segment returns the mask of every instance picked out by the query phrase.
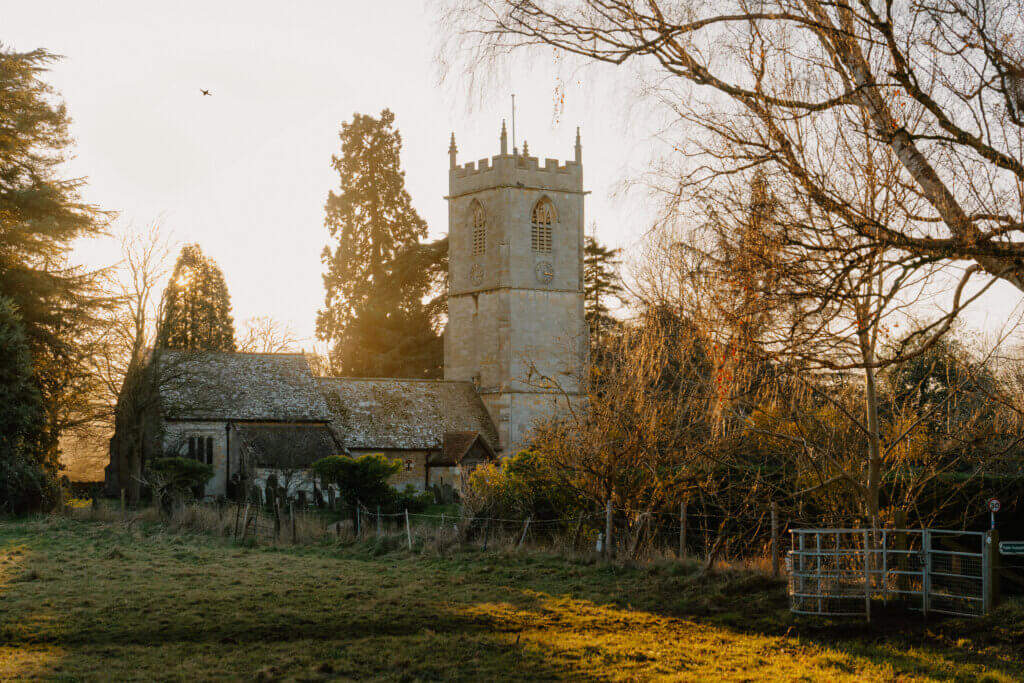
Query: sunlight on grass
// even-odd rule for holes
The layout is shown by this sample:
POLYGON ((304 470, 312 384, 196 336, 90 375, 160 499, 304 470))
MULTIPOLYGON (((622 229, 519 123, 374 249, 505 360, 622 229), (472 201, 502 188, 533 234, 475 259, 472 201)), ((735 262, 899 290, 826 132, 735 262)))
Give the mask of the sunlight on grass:
MULTIPOLYGON (((860 656, 814 645, 801 645, 797 639, 737 633, 727 629, 640 611, 631 611, 581 600, 525 592, 538 605, 527 609, 507 603, 472 604, 461 612, 493 623, 506 643, 516 645, 528 656, 541 657, 587 675, 626 679, 647 677, 745 679, 754 677, 786 680, 827 677, 836 681, 887 680, 898 678, 965 676, 974 680, 985 674, 983 666, 965 667, 930 653, 885 651, 886 656, 899 662, 898 668, 887 662, 875 662, 880 651, 860 656)), ((990 680, 1009 681, 1016 679, 998 674, 990 680)))
POLYGON ((962 634, 948 642, 928 638, 900 641, 900 633, 858 635, 866 626, 842 631, 803 629, 787 615, 779 583, 761 574, 734 570, 707 577, 680 563, 633 569, 576 563, 539 554, 452 552, 444 556, 415 555, 405 550, 379 550, 369 543, 298 548, 240 548, 221 538, 170 530, 152 521, 91 522, 46 518, 0 526, 0 678, 69 677, 80 680, 175 678, 198 680, 222 678, 534 680, 541 679, 821 679, 848 680, 1021 679, 1024 668, 1007 650, 989 646, 984 657, 972 643, 980 634, 962 634))

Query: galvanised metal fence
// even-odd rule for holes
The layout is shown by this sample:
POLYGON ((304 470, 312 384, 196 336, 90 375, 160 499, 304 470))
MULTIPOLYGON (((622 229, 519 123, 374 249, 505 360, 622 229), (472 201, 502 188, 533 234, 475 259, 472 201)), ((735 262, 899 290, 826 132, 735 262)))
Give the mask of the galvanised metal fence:
POLYGON ((793 613, 827 616, 858 616, 870 619, 872 602, 899 603, 926 614, 937 613, 964 616, 982 616, 990 611, 993 601, 993 565, 996 551, 991 533, 929 529, 791 529, 791 551, 787 555, 790 604, 793 613))

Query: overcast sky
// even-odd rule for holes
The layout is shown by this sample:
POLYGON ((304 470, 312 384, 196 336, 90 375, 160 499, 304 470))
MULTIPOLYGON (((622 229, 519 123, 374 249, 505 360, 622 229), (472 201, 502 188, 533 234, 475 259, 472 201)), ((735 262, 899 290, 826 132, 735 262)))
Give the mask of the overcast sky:
MULTIPOLYGON (((461 163, 497 154, 501 119, 510 117, 510 94, 517 93, 517 137, 528 140, 532 156, 572 159, 576 125, 582 128, 588 230, 593 221, 602 241, 629 248, 641 239, 651 220, 650 201, 641 194, 615 195, 621 182, 641 171, 652 150, 651 126, 617 104, 629 92, 628 76, 621 70, 568 71, 543 53, 487 86, 483 98, 471 96, 459 78, 441 82, 435 58, 438 30, 433 4, 413 1, 195 2, 83 1, 0 2, 0 41, 20 51, 43 47, 65 56, 46 79, 62 93, 71 114, 77 145, 68 173, 89 177, 86 199, 119 213, 120 224, 142 226, 159 219, 180 242, 197 242, 225 271, 237 323, 260 314, 288 322, 311 346, 316 312, 323 302, 320 254, 328 237, 322 221, 326 193, 338 184, 329 159, 339 148, 338 129, 355 112, 377 114, 384 106, 393 110, 404 141, 402 160, 412 201, 436 237, 447 231, 447 151, 450 132, 455 131, 461 163)), ((992 328, 1021 298, 1018 292, 1001 286, 969 317, 973 324, 992 328)), ((115 245, 96 240, 81 246, 76 257, 97 266, 117 259, 115 245)))

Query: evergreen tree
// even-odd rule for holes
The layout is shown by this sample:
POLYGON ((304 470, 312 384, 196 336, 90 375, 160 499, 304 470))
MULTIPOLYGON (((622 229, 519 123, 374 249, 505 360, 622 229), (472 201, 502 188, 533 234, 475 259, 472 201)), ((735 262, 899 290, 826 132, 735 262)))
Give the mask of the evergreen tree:
POLYGON ((50 459, 46 458, 43 447, 45 428, 42 399, 35 382, 32 360, 20 317, 11 299, 0 296, 0 513, 18 513, 45 507, 54 501, 56 469, 50 459))
POLYGON ((603 245, 593 236, 586 236, 584 251, 585 318, 590 328, 592 337, 595 341, 600 339, 604 331, 616 323, 615 317, 611 317, 608 299, 616 299, 621 302, 624 291, 618 273, 619 257, 621 249, 613 249, 603 245))
POLYGON ((204 255, 197 243, 184 246, 176 263, 163 298, 161 320, 157 335, 157 347, 162 348, 189 350, 235 351, 234 329, 229 295, 222 272, 215 262, 204 255))
POLYGON ((332 366, 343 374, 357 376, 436 376, 440 371, 440 338, 435 327, 436 312, 423 301, 432 288, 429 273, 410 271, 405 265, 417 259, 416 247, 427 232, 426 224, 412 207, 400 163, 401 135, 393 128, 394 114, 385 108, 379 118, 358 114, 340 129, 341 154, 332 157, 332 165, 339 175, 340 190, 328 193, 325 224, 334 243, 325 247, 322 258, 327 270, 323 278, 326 290, 325 307, 317 315, 317 337, 331 343, 332 366))
POLYGON ((59 171, 71 145, 66 108, 49 85, 40 77, 57 57, 42 49, 21 53, 0 46, 0 296, 8 297, 16 305, 34 366, 35 385, 40 389, 46 430, 41 448, 50 468, 56 468, 57 440, 63 428, 83 419, 96 378, 86 370, 92 334, 102 300, 95 293, 95 276, 69 264, 67 258, 74 240, 99 234, 106 218, 102 211, 80 200, 83 178, 61 178, 59 171))

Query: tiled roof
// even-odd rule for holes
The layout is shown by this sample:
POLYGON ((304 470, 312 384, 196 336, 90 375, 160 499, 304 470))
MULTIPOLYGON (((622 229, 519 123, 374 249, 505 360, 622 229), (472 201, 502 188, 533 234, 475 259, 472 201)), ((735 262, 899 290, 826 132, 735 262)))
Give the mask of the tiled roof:
POLYGON ((159 377, 158 381, 163 417, 174 420, 260 420, 297 422, 330 420, 331 414, 302 354, 256 354, 198 351, 194 352, 163 350, 156 355, 159 377))
POLYGON ((325 425, 309 424, 263 424, 253 425, 243 424, 235 427, 232 433, 232 438, 238 438, 243 445, 247 454, 254 458, 257 466, 306 467, 322 458, 341 453, 341 449, 325 425))
POLYGON ((316 378, 333 416, 333 426, 347 449, 442 449, 445 432, 479 432, 494 448, 498 443, 497 432, 472 383, 437 380, 373 379, 350 378, 316 378))

